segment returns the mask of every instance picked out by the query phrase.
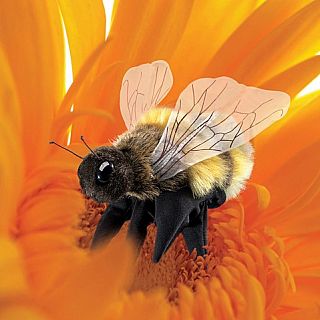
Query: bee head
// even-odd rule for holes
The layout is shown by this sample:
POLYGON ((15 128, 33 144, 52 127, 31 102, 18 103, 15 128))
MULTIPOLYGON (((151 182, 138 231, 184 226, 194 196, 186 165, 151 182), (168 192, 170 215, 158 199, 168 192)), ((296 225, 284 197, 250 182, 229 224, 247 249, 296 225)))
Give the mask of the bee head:
POLYGON ((130 190, 130 186, 132 174, 132 170, 125 156, 122 151, 113 146, 108 147, 103 146, 95 149, 85 157, 83 159, 78 169, 78 176, 80 181, 80 185, 84 194, 89 197, 100 203, 104 202, 115 201, 123 196, 130 190))

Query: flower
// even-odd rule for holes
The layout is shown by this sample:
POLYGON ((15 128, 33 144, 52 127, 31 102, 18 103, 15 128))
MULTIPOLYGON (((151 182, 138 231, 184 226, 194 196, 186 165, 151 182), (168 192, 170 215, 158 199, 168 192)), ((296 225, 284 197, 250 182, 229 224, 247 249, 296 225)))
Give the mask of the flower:
POLYGON ((319 246, 319 143, 318 126, 320 97, 318 91, 294 100, 287 116, 255 139, 256 158, 254 172, 246 191, 237 199, 209 213, 209 255, 203 258, 188 254, 181 239, 176 241, 158 265, 150 264, 155 228, 150 227, 147 239, 136 264, 132 259, 130 248, 118 237, 108 246, 95 253, 89 253, 81 248, 87 245, 102 208, 82 198, 76 175, 77 159, 46 144, 51 138, 65 144, 72 124, 71 148, 82 154, 87 151, 77 141, 82 134, 94 145, 102 144, 124 130, 118 107, 120 82, 124 73, 130 66, 162 58, 169 62, 175 76, 174 86, 164 103, 172 102, 186 85, 197 77, 226 75, 246 84, 285 91, 294 97, 317 75, 320 63, 319 50, 319 1, 197 1, 116 1, 109 39, 105 42, 105 17, 101 0, 71 1, 24 1, 0 3, 0 113, 1 179, 0 256, 0 318, 7 319, 150 319, 277 319, 286 320, 319 318, 319 275, 320 271, 319 246), (64 97, 64 47, 63 24, 66 30, 71 54, 74 82, 64 97))

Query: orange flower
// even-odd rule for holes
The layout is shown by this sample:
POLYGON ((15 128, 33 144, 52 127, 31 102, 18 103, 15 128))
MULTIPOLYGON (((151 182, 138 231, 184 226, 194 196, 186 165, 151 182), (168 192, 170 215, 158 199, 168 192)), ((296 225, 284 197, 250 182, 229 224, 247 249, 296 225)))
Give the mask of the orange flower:
POLYGON ((81 133, 94 145, 102 144, 125 130, 119 111, 119 89, 123 73, 131 66, 162 58, 169 62, 175 77, 174 87, 164 103, 171 103, 190 81, 201 76, 230 76, 245 84, 286 91, 294 98, 319 72, 320 57, 315 54, 320 51, 319 1, 165 1, 115 1, 110 38, 105 42, 105 17, 102 2, 97 0, 77 1, 22 0, 18 2, 0 2, 0 139, 1 189, 0 213, 0 319, 269 319, 290 320, 319 318, 320 267, 319 186, 319 91, 295 99, 287 116, 255 139, 256 158, 253 176, 245 192, 237 199, 209 213, 209 254, 205 259, 188 254, 181 239, 177 240, 158 265, 151 264, 150 257, 153 246, 154 227, 150 227, 149 234, 137 263, 130 258, 130 249, 119 237, 99 252, 89 253, 77 246, 77 239, 87 232, 86 244, 100 211, 84 201, 80 193, 76 175, 77 159, 56 149, 50 148, 47 143, 51 138, 66 144, 72 124, 71 148, 82 154, 86 152, 78 142, 81 133), (66 30, 71 56, 74 81, 64 98, 64 25, 66 30), (76 229, 81 212, 83 231, 76 229))

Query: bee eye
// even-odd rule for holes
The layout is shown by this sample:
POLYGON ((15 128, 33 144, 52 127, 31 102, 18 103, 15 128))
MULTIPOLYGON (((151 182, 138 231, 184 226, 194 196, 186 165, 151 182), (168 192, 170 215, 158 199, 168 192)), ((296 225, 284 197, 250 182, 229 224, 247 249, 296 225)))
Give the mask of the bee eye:
POLYGON ((96 173, 96 181, 101 184, 104 184, 108 182, 111 175, 114 169, 114 167, 112 163, 108 161, 103 161, 105 162, 101 163, 96 173))

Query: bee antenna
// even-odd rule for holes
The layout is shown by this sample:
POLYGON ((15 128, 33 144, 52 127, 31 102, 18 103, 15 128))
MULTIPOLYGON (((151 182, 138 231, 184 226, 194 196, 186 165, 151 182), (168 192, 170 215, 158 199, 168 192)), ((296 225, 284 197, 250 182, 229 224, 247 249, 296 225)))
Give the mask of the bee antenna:
POLYGON ((86 147, 90 150, 92 154, 96 156, 98 159, 99 157, 92 149, 86 142, 84 139, 85 138, 81 135, 80 139, 82 140, 86 147))
POLYGON ((71 150, 59 144, 54 141, 49 141, 49 144, 53 144, 71 153, 81 159, 83 159, 83 157, 82 157, 71 150))

